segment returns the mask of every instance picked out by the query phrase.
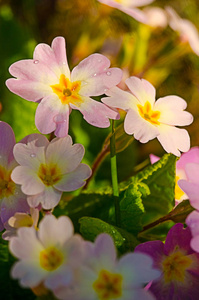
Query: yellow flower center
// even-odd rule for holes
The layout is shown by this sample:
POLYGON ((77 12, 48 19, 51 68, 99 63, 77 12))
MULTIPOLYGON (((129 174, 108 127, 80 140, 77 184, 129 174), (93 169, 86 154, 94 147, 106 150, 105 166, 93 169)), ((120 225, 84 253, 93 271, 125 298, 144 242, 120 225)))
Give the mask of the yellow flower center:
POLYGON ((99 298, 99 300, 107 300, 119 298, 122 296, 122 276, 119 274, 115 274, 111 273, 106 270, 101 270, 99 274, 98 279, 93 283, 93 287, 99 298))
POLYGON ((61 251, 54 247, 50 247, 40 252, 40 264, 42 268, 48 271, 53 271, 57 269, 63 262, 64 258, 63 253, 62 255, 61 251))
POLYGON ((175 252, 165 258, 162 264, 164 275, 164 279, 166 283, 174 280, 184 282, 185 277, 185 273, 189 266, 191 265, 192 261, 189 257, 184 255, 182 252, 178 251, 175 252))
POLYGON ((3 197, 8 197, 14 194, 15 190, 15 184, 11 179, 11 171, 7 171, 4 167, 0 166, 0 199, 5 198, 3 197))
POLYGON ((177 200, 181 200, 181 198, 184 194, 185 196, 185 194, 179 186, 177 182, 178 182, 179 179, 181 179, 180 176, 176 176, 175 191, 175 199, 177 200))
POLYGON ((39 169, 38 174, 39 177, 43 182, 46 186, 52 186, 61 179, 61 172, 57 166, 55 165, 49 165, 41 164, 39 169))
POLYGON ((147 121, 154 125, 158 125, 160 124, 158 120, 160 117, 160 111, 153 111, 151 107, 151 105, 147 100, 144 105, 145 106, 143 106, 139 104, 137 105, 139 113, 143 119, 144 118, 147 121))
POLYGON ((80 81, 70 82, 71 81, 67 78, 66 78, 64 74, 61 74, 59 81, 59 84, 51 85, 51 87, 54 93, 57 94, 63 105, 64 104, 68 104, 70 103, 74 105, 79 106, 77 105, 83 102, 83 101, 81 97, 78 93, 80 89, 81 83, 80 81))

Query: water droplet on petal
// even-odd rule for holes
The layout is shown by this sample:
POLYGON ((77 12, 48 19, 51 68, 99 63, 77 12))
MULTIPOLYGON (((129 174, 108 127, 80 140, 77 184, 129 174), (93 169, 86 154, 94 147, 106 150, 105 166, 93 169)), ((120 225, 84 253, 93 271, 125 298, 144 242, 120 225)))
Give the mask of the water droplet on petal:
POLYGON ((39 62, 39 60, 34 60, 33 62, 34 64, 38 64, 39 62))
POLYGON ((94 72, 93 77, 97 76, 97 73, 95 73, 94 72))
POLYGON ((99 64, 102 60, 100 59, 98 59, 99 64))
POLYGON ((33 154, 29 154, 31 155, 29 156, 33 158, 37 156, 36 155, 35 153, 31 153, 33 154))
POLYGON ((104 92, 107 92, 109 90, 106 88, 105 87, 104 92))
POLYGON ((106 73, 109 77, 111 74, 111 72, 109 71, 106 73))
POLYGON ((66 65, 66 62, 63 62, 63 65, 66 65))

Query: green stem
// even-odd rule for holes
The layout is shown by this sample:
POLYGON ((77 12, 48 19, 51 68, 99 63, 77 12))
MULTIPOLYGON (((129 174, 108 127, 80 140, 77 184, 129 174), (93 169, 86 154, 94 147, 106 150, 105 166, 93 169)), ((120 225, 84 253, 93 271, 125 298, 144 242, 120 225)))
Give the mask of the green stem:
POLYGON ((119 228, 120 226, 120 214, 119 195, 118 181, 117 172, 117 163, 116 158, 115 139, 115 133, 114 124, 114 120, 111 120, 112 130, 112 135, 110 138, 110 150, 111 168, 111 175, 112 179, 113 195, 114 198, 115 210, 116 224, 119 228))

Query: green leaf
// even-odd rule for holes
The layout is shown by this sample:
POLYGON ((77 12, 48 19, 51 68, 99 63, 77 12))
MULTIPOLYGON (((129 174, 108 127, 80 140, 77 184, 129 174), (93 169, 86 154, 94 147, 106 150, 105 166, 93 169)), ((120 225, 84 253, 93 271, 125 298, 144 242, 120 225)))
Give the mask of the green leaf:
POLYGON ((133 183, 129 186, 125 192, 124 196, 120 203, 121 219, 121 226, 126 230, 134 234, 137 234, 141 229, 142 231, 142 218, 145 212, 144 207, 142 201, 142 197, 147 195, 150 193, 148 188, 147 185, 140 182, 134 178, 133 183))
POLYGON ((165 154, 161 159, 154 164, 149 166, 141 172, 136 175, 136 179, 140 182, 146 184, 149 188, 150 192, 151 193, 142 198, 146 213, 143 217, 143 225, 153 221, 166 214, 174 207, 175 203, 175 171, 176 159, 177 159, 174 155, 170 154, 165 154))
POLYGON ((138 242, 135 237, 124 230, 121 229, 107 223, 101 220, 101 219, 89 217, 84 217, 79 220, 80 224, 80 231, 82 235, 85 239, 93 242, 97 236, 98 235, 102 233, 106 233, 110 235, 113 239, 116 247, 122 252, 127 252, 125 251, 133 250, 138 243, 138 242))
POLYGON ((107 192, 91 193, 83 193, 75 197, 70 201, 67 203, 63 205, 63 203, 55 208, 54 213, 56 216, 65 215, 69 216, 73 222, 75 229, 75 231, 79 232, 79 224, 78 222, 81 217, 87 216, 91 216, 105 220, 109 220, 109 212, 113 206, 112 190, 108 190, 107 192))

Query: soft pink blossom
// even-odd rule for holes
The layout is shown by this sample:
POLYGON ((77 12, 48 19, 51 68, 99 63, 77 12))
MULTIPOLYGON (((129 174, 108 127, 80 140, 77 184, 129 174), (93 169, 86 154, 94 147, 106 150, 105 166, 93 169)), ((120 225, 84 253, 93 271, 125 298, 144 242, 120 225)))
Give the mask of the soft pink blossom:
POLYGON ((135 253, 129 253, 123 256, 119 259, 117 259, 116 250, 112 238, 106 234, 100 234, 96 239, 95 243, 86 242, 86 247, 87 259, 80 264, 76 276, 76 282, 69 288, 63 285, 53 291, 58 299, 66 300, 70 299, 77 300, 90 300, 99 299, 103 300, 108 299, 135 300, 139 299, 146 300, 151 300, 155 299, 150 292, 146 291, 143 287, 146 283, 159 277, 160 273, 156 269, 152 268, 153 260, 147 255, 135 253))
POLYGON ((4 223, 17 212, 29 212, 29 207, 26 199, 27 197, 22 192, 19 185, 15 184, 11 178, 11 173, 14 168, 18 165, 13 155, 13 148, 15 144, 15 138, 14 133, 11 127, 7 123, 0 121, 0 232, 4 227, 4 223))
POLYGON ((40 203, 44 209, 51 209, 57 205, 60 200, 61 196, 64 191, 73 191, 81 187, 85 184, 85 180, 91 175, 91 169, 86 164, 80 163, 84 155, 84 147, 80 144, 72 144, 72 140, 69 135, 64 138, 56 138, 49 142, 47 138, 39 134, 33 134, 28 136, 14 147, 14 154, 16 161, 20 164, 13 171, 11 176, 13 181, 21 185, 21 190, 27 195, 27 201, 31 207, 37 207, 40 203))
MULTIPOLYGON (((187 152, 182 154, 178 161, 177 159, 176 166, 176 179, 175 192, 175 196, 176 204, 183 200, 188 199, 188 197, 179 186, 178 184, 179 180, 185 179, 186 180, 188 179, 186 173, 186 165, 189 163, 199 163, 199 147, 193 147, 187 152)), ((152 164, 159 160, 160 158, 152 154, 150 156, 150 160, 152 164)))
POLYGON ((169 24, 172 29, 177 32, 178 32, 183 43, 184 42, 188 42, 194 53, 195 52, 198 56, 199 54, 199 34, 197 29, 194 24, 190 21, 189 20, 180 18, 180 17, 173 8, 169 7, 166 7, 166 10, 168 14, 169 20, 169 24))
POLYGON ((98 0, 98 1, 111 7, 116 8, 120 10, 134 18, 136 20, 143 23, 147 23, 148 22, 148 18, 144 12, 137 8, 138 7, 146 5, 151 3, 155 0, 98 0))
POLYGON ((106 92, 107 98, 103 98, 102 101, 110 107, 123 109, 127 112, 124 123, 124 129, 126 133, 130 135, 133 134, 136 139, 143 143, 146 143, 150 140, 157 138, 167 153, 172 153, 177 156, 180 156, 180 151, 185 152, 189 150, 190 146, 190 138, 188 132, 184 129, 180 129, 174 126, 183 126, 191 124, 193 120, 193 116, 189 112, 185 111, 187 104, 183 99, 177 96, 166 96, 155 101, 155 97, 156 91, 152 84, 144 79, 140 79, 136 77, 130 77, 125 81, 130 91, 130 92, 121 90, 117 87, 112 88, 106 92))
POLYGON ((6 240, 10 240, 13 236, 16 236, 17 230, 18 228, 23 227, 32 227, 32 226, 36 229, 37 229, 37 225, 39 218, 39 210, 36 208, 30 208, 30 214, 23 213, 17 212, 11 217, 8 220, 4 225, 4 226, 6 230, 2 235, 2 238, 6 240))
POLYGON ((67 286, 74 280, 74 270, 80 262, 84 256, 84 249, 83 244, 84 242, 80 235, 74 235, 74 229, 71 221, 67 216, 62 216, 57 219, 52 215, 46 215, 40 223, 38 231, 33 227, 22 227, 18 229, 17 236, 11 238, 9 244, 9 248, 12 254, 19 259, 14 265, 11 271, 12 277, 20 280, 21 286, 34 288, 42 283, 49 289, 54 289, 63 284, 67 286))
POLYGON ((54 131, 56 136, 63 137, 68 134, 69 118, 72 109, 78 110, 82 113, 85 120, 91 125, 104 128, 110 126, 109 118, 114 119, 118 118, 118 113, 100 102, 91 99, 90 96, 97 96, 103 94, 108 89, 119 83, 122 77, 122 71, 118 68, 110 68, 110 60, 103 55, 95 53, 86 58, 82 61, 70 72, 66 56, 65 41, 64 37, 56 37, 53 41, 51 47, 46 44, 38 44, 34 50, 33 59, 22 60, 14 63, 10 66, 9 70, 12 76, 17 77, 6 80, 6 85, 11 91, 27 100, 39 103, 36 111, 35 122, 38 129, 41 133, 47 134, 54 131))

